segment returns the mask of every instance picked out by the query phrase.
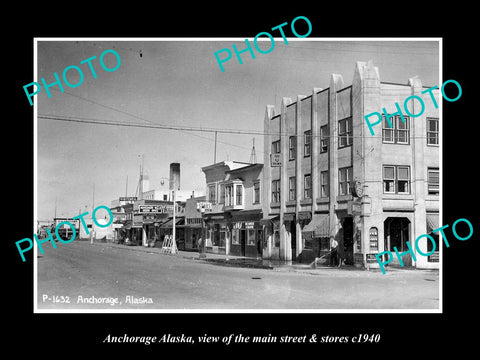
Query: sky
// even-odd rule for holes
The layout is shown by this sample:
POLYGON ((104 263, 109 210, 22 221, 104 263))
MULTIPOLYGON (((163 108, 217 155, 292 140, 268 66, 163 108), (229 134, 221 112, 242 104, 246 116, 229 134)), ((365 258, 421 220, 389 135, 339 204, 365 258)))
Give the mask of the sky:
MULTIPOLYGON (((343 39, 338 41, 315 38, 288 38, 288 46, 281 38, 275 38, 274 49, 267 54, 255 53, 255 59, 247 52, 241 54, 243 64, 239 64, 232 49, 234 43, 240 50, 245 48, 244 38, 188 39, 126 39, 37 39, 37 77, 31 81, 53 83, 55 71, 61 79, 65 67, 76 65, 83 71, 83 82, 75 88, 63 84, 64 93, 56 85, 50 88, 51 98, 43 88, 34 98, 37 108, 36 171, 38 220, 52 220, 56 211, 57 216, 73 216, 101 205, 110 206, 111 201, 126 195, 135 196, 143 154, 144 171, 149 175, 151 189, 167 189, 168 181, 162 186, 161 179, 169 177, 169 163, 181 163, 181 189, 199 195, 205 192, 205 178, 201 168, 214 163, 215 137, 214 132, 207 132, 104 125, 39 118, 44 117, 94 121, 169 125, 190 128, 226 129, 262 132, 266 105, 274 105, 279 112, 282 97, 289 97, 295 101, 298 95, 310 95, 313 88, 328 88, 332 73, 342 75, 346 86, 351 84, 356 62, 372 60, 379 69, 381 81, 407 84, 410 77, 419 76, 424 86, 439 85, 439 42, 435 39, 391 41, 343 39), (120 68, 111 72, 104 71, 99 62, 100 54, 109 49, 115 50, 121 58, 120 68), (223 64, 225 71, 221 71, 213 53, 227 47, 232 51, 232 58, 223 64), (79 62, 96 55, 91 63, 97 75, 95 80, 87 65, 79 62)), ((263 163, 263 137, 257 134, 232 134, 218 132, 215 161, 232 160, 249 162, 254 138, 257 162, 263 163)), ((67 80, 74 85, 81 80, 75 69, 67 71, 67 80)), ((114 68, 117 60, 110 52, 104 58, 106 67, 114 68)), ((265 42, 259 42, 260 49, 267 50, 271 45, 267 37, 265 42)))

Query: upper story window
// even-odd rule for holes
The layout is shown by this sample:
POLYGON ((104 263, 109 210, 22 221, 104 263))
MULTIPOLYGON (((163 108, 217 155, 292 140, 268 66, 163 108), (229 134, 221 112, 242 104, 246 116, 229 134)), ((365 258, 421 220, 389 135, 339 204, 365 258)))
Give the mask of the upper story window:
POLYGON ((273 180, 272 183, 272 187, 271 202, 277 203, 280 202, 280 180, 273 180))
POLYGON ((387 165, 383 167, 383 181, 384 193, 401 194, 410 194, 410 166, 397 166, 387 165))
POLYGON ((307 157, 311 155, 311 144, 312 134, 311 130, 309 130, 304 132, 304 156, 307 157))
POLYGON ((428 194, 431 195, 439 195, 439 168, 428 168, 427 173, 427 178, 428 194))
POLYGON ((304 199, 311 199, 312 188, 311 175, 312 174, 306 174, 304 177, 304 199))
POLYGON ((409 144, 410 134, 410 118, 404 115, 405 123, 399 115, 390 117, 391 127, 385 115, 382 115, 382 139, 383 143, 409 144))
POLYGON ((243 203, 243 186, 239 184, 237 184, 236 187, 236 205, 242 205, 243 203))
POLYGON ((329 130, 328 125, 326 125, 320 127, 320 153, 323 153, 328 151, 329 134, 329 130))
POLYGON ((208 186, 209 201, 213 204, 216 204, 216 184, 212 184, 208 186))
POLYGON ((225 202, 225 184, 221 183, 223 184, 219 184, 219 199, 218 203, 220 204, 224 204, 225 202))
POLYGON ((290 136, 289 139, 289 160, 294 160, 296 156, 296 136, 290 136))
POLYGON ((272 148, 271 150, 272 154, 278 153, 282 152, 280 150, 280 140, 278 140, 273 142, 272 143, 272 148))
POLYGON ((294 175, 293 177, 289 177, 289 201, 292 201, 296 200, 296 178, 294 175))
POLYGON ((320 174, 320 196, 323 197, 328 197, 329 195, 329 172, 327 171, 322 171, 320 174))
POLYGON ((439 119, 437 118, 427 118, 427 133, 426 131, 427 139, 427 145, 439 145, 439 119))
POLYGON ((348 146, 352 145, 353 140, 352 123, 352 117, 340 120, 339 120, 338 124, 339 126, 338 131, 339 139, 338 146, 339 148, 348 146))
POLYGON ((352 180, 353 167, 346 167, 344 168, 340 168, 339 171, 339 195, 347 195, 351 193, 350 187, 350 183, 352 180))
POLYGON ((260 181, 256 181, 255 183, 254 181, 254 196, 253 203, 256 204, 260 203, 260 181))

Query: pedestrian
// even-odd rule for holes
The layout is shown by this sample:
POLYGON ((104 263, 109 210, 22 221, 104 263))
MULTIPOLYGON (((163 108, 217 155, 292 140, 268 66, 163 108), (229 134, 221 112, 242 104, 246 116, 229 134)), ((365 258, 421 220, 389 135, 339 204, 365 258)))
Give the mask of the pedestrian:
POLYGON ((338 243, 335 239, 334 236, 330 236, 330 250, 331 248, 330 257, 330 266, 339 266, 338 251, 338 243))

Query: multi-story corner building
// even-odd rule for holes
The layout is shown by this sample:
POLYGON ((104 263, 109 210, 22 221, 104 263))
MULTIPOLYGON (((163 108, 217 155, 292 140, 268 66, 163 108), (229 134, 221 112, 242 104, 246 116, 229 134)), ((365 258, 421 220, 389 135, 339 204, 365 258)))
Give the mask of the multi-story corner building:
MULTIPOLYGON (((296 102, 283 97, 280 112, 276 113, 273 106, 267 106, 264 121, 265 140, 262 202, 265 237, 264 258, 298 261, 310 261, 329 252, 331 235, 338 241, 345 263, 368 268, 378 266, 375 254, 388 250, 394 253, 394 246, 400 254, 407 251, 407 240, 413 247, 416 261, 409 252, 401 257, 403 264, 425 268, 438 268, 438 236, 433 234, 437 242, 436 251, 427 257, 420 255, 414 245, 416 238, 439 227, 439 170, 440 166, 439 131, 439 111, 433 104, 429 92, 421 93, 435 84, 424 85, 418 77, 411 77, 406 84, 382 83, 378 69, 372 63, 358 62, 355 67, 352 85, 346 86, 341 75, 332 74, 329 87, 324 89, 315 88, 309 96, 297 96, 296 102), (383 114, 383 124, 374 127, 372 136, 363 116, 375 112, 382 113, 384 107, 390 116, 398 111, 394 103, 400 104, 405 122, 397 114, 391 117, 392 128, 383 114), (419 117, 409 117, 403 108, 405 99, 415 94, 424 100, 425 110, 419 117)), ((424 236, 418 243, 420 251, 427 254, 433 246, 424 236)), ((418 115, 422 110, 411 108, 419 105, 418 101, 409 101, 407 105, 411 114, 418 115)), ((439 97, 437 88, 432 93, 439 104, 439 97)), ((390 265, 398 263, 396 255, 390 265)))
POLYGON ((262 218, 261 187, 263 164, 254 164, 231 161, 224 161, 201 168, 205 174, 207 190, 206 201, 211 204, 211 209, 203 215, 206 225, 206 247, 209 252, 219 253, 250 257, 262 257, 263 227, 261 223, 262 218))

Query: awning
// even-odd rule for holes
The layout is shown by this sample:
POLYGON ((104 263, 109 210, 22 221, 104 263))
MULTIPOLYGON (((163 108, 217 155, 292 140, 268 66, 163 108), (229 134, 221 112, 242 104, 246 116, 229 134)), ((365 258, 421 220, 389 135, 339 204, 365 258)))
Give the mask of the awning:
POLYGON ((295 217, 295 213, 285 213, 283 218, 284 222, 287 221, 294 221, 295 217))
POLYGON ((302 234, 305 238, 310 239, 313 237, 330 237, 329 222, 329 214, 314 214, 311 221, 303 227, 302 234))
POLYGON ((439 215, 437 214, 427 214, 426 216, 427 230, 427 234, 433 232, 431 231, 435 230, 439 228, 439 215))
POLYGON ((232 212, 231 215, 231 221, 260 221, 262 217, 262 213, 259 209, 259 211, 244 211, 232 212))
MULTIPOLYGON (((160 225, 161 228, 169 228, 173 227, 173 218, 172 218, 160 225)), ((184 220, 184 218, 176 218, 175 224, 176 226, 181 224, 184 220)))
POLYGON ((278 222, 279 218, 279 215, 270 215, 268 216, 267 216, 262 219, 260 219, 260 224, 263 225, 269 225, 269 223, 274 221, 277 220, 278 222))

